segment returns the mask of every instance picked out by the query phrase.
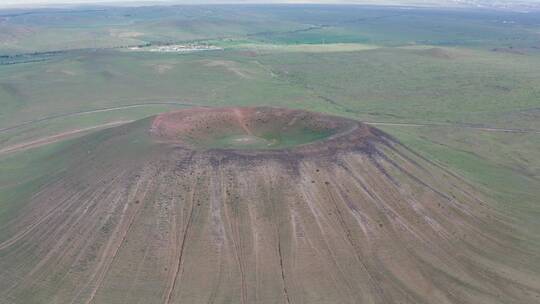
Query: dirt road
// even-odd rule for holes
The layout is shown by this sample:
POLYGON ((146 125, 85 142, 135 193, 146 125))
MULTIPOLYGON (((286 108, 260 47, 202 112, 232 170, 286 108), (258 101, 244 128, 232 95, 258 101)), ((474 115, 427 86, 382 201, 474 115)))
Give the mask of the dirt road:
POLYGON ((520 129, 500 128, 484 127, 472 126, 464 124, 456 124, 434 123, 403 123, 381 122, 364 122, 367 124, 377 126, 377 125, 384 126, 393 126, 416 127, 450 127, 471 129, 475 130, 491 132, 519 133, 525 133, 540 134, 540 130, 526 129, 520 129))
POLYGON ((135 104, 101 108, 93 110, 72 112, 48 116, 37 119, 26 121, 18 124, 3 128, 0 128, 0 133, 6 132, 15 129, 25 126, 54 119, 67 117, 81 115, 119 110, 141 107, 156 105, 173 105, 188 106, 192 106, 205 107, 202 105, 198 105, 189 103, 169 102, 150 102, 146 103, 139 103, 135 104))
MULTIPOLYGON (((72 130, 34 140, 13 145, 8 147, 0 148, 0 155, 4 155, 29 149, 60 141, 85 132, 102 128, 110 127, 130 122, 130 120, 125 120, 121 121, 117 121, 95 126, 86 128, 72 130)), ((16 125, 0 129, 0 133, 6 132, 12 130, 25 126, 58 118, 119 110, 156 105, 172 105, 191 106, 206 107, 189 103, 171 102, 150 102, 148 103, 142 103, 104 108, 92 110, 67 113, 49 116, 24 122, 16 125)), ((528 129, 499 128, 475 126, 464 124, 436 123, 413 123, 381 122, 365 122, 366 124, 376 126, 391 126, 414 127, 446 127, 463 128, 489 132, 517 133, 528 134, 540 134, 540 130, 528 129)))
POLYGON ((121 120, 107 123, 85 128, 77 129, 72 130, 60 133, 50 136, 44 137, 30 141, 21 143, 3 148, 0 149, 0 156, 11 153, 23 151, 29 149, 38 147, 63 140, 82 133, 90 131, 119 125, 131 122, 133 120, 121 120))

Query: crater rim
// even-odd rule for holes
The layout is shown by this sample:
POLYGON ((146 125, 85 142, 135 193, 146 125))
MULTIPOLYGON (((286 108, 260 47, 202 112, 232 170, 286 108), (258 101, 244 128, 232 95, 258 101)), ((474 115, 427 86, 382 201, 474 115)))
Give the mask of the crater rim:
POLYGON ((158 142, 180 148, 203 152, 213 151, 230 152, 240 154, 269 154, 298 153, 305 154, 330 153, 368 147, 370 143, 381 135, 379 131, 359 121, 338 116, 304 110, 273 107, 197 107, 175 111, 167 112, 155 116, 151 123, 150 132, 152 138, 158 142))

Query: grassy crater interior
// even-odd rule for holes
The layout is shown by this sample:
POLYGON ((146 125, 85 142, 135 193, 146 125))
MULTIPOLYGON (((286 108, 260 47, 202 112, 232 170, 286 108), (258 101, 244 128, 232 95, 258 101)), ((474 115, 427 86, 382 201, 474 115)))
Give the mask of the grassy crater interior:
POLYGON ((338 135, 355 126, 346 120, 341 120, 335 117, 305 111, 275 108, 220 108, 216 109, 192 109, 162 114, 156 117, 152 126, 152 132, 160 138, 189 146, 196 149, 285 149, 321 141, 338 135))

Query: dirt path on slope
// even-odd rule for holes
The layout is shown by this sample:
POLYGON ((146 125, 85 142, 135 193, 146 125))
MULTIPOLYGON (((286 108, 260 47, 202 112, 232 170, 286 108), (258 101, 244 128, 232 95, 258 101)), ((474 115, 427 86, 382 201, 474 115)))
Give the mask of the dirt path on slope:
POLYGON ((234 113, 238 122, 240 126, 248 135, 253 136, 253 134, 249 128, 248 129, 248 125, 246 122, 244 114, 241 109, 234 109, 234 113))
POLYGON ((132 120, 120 120, 85 128, 76 129, 37 139, 17 144, 0 149, 0 156, 6 154, 18 152, 33 148, 35 148, 67 139, 74 135, 75 135, 93 130, 116 126, 134 121, 132 120))

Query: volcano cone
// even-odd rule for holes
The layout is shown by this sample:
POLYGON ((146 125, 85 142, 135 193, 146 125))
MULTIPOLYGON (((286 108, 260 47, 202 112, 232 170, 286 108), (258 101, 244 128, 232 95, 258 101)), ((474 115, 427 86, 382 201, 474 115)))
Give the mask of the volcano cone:
POLYGON ((0 303, 392 303, 532 303, 538 300, 538 279, 519 267, 528 254, 516 249, 511 227, 506 218, 490 208, 481 192, 458 175, 418 155, 381 131, 357 121, 305 111, 271 108, 224 108, 220 109, 193 109, 168 113, 89 135, 72 143, 56 156, 65 164, 23 204, 19 213, 4 229, 0 243, 0 303))

